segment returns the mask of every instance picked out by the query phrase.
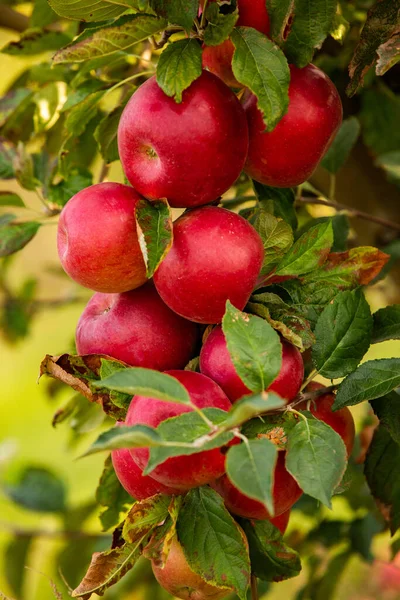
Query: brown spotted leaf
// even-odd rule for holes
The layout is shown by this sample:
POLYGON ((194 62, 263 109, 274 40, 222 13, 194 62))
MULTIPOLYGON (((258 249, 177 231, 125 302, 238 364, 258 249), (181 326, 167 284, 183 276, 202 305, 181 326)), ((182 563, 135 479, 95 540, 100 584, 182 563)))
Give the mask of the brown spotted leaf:
POLYGON ((400 24, 399 26, 387 42, 383 44, 378 48, 377 53, 379 57, 376 66, 376 71, 377 75, 381 76, 383 75, 398 62, 400 61, 400 24))
POLYGON ((128 367, 125 363, 116 360, 104 355, 88 355, 80 356, 65 354, 59 356, 46 355, 41 364, 40 369, 40 376, 45 374, 59 380, 68 385, 84 396, 91 402, 99 404, 103 409, 106 414, 117 420, 124 420, 131 398, 131 396, 117 392, 102 389, 93 391, 91 387, 91 382, 104 378, 116 371, 128 367))
POLYGON ((398 41, 398 36, 396 41, 396 36, 399 32, 400 12, 399 2, 396 0, 378 0, 369 11, 367 20, 362 30, 360 38, 349 66, 350 82, 347 89, 347 93, 350 97, 355 94, 363 83, 364 77, 367 72, 376 62, 379 56, 379 63, 377 66, 377 74, 384 74, 393 63, 393 57, 396 53, 399 54, 398 41), (388 44, 390 50, 388 53, 388 44))
POLYGON ((173 539, 176 534, 176 524, 182 502, 182 496, 176 496, 172 498, 168 508, 169 515, 163 525, 157 528, 152 535, 150 540, 143 552, 144 556, 154 562, 157 566, 164 567, 170 551, 173 539))
POLYGON ((169 515, 168 509, 171 501, 171 497, 161 494, 159 494, 146 499, 136 502, 126 517, 123 529, 122 535, 126 542, 130 544, 134 544, 139 540, 151 533, 157 527, 162 526, 169 515))

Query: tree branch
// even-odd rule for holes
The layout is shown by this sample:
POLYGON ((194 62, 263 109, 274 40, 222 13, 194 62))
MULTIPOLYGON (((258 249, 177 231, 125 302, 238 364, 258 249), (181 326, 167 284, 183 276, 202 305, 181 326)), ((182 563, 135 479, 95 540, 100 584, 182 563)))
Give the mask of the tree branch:
POLYGON ((333 201, 309 197, 301 197, 297 198, 297 202, 303 204, 311 204, 331 207, 340 212, 346 213, 350 216, 359 218, 373 222, 388 228, 390 228, 400 232, 400 224, 395 223, 393 222, 364 212, 333 201))
POLYGON ((29 18, 6 5, 2 4, 0 12, 0 27, 13 30, 13 31, 22 32, 28 28, 29 24, 29 18))

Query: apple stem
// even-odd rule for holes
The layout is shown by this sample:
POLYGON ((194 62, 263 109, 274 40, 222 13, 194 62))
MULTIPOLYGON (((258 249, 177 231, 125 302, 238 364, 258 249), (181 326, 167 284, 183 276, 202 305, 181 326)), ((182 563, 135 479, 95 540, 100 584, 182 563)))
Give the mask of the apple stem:
POLYGON ((251 576, 251 599, 254 600, 258 600, 259 598, 258 592, 257 579, 255 575, 253 573, 251 576))

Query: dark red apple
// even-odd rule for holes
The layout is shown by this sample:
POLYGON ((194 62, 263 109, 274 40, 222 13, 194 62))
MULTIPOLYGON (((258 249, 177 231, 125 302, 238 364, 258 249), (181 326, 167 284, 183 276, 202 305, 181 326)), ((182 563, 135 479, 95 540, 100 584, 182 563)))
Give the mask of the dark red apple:
POLYGON ((183 93, 182 103, 178 103, 162 91, 154 76, 142 84, 129 101, 123 113, 119 124, 118 137, 119 152, 123 168, 128 179, 142 195, 150 199, 167 198, 172 207, 195 207, 212 202, 231 187, 241 172, 247 155, 248 145, 248 136, 246 120, 242 107, 234 94, 218 77, 205 71, 183 93))
POLYGON ((149 476, 144 476, 141 470, 132 459, 129 449, 125 448, 112 451, 111 455, 114 468, 117 477, 124 489, 136 500, 141 500, 152 496, 161 493, 168 495, 180 494, 182 492, 164 485, 158 482, 149 476))
POLYGON ((79 354, 105 354, 125 362, 130 365, 160 370, 175 368, 183 368, 192 357, 195 349, 198 337, 198 329, 195 324, 182 318, 168 308, 161 299, 152 283, 147 284, 133 291, 120 294, 106 294, 96 293, 89 302, 79 320, 76 332, 76 345, 79 354))
MULTIPOLYGON (((355 438, 355 426, 353 417, 349 409, 345 407, 334 412, 332 410, 332 406, 335 400, 335 394, 329 393, 324 395, 316 397, 313 401, 310 402, 309 409, 312 414, 318 419, 326 423, 340 435, 343 440, 346 447, 348 456, 350 455, 353 449, 355 438)), ((306 391, 309 392, 323 389, 325 386, 317 382, 311 382, 307 387, 306 391)), ((307 402, 302 402, 295 408, 299 410, 307 410, 307 402)))
POLYGON ((257 107, 257 98, 251 93, 246 94, 243 103, 247 117, 249 129, 249 151, 244 171, 251 177, 257 181, 270 186, 279 187, 289 187, 299 185, 310 177, 333 140, 342 122, 342 105, 337 89, 327 75, 314 65, 310 64, 302 69, 290 65, 291 79, 289 89, 289 110, 272 132, 266 132, 261 112, 257 107))
MULTIPOLYGON (((227 475, 224 475, 216 481, 212 482, 211 485, 222 497, 227 508, 233 514, 247 518, 260 520, 271 519, 271 516, 262 503, 247 496, 232 484, 227 475)), ((291 508, 295 504, 303 493, 294 479, 285 468, 285 451, 279 451, 277 463, 275 468, 273 488, 274 514, 274 518, 278 517, 291 508)))
POLYGON ((228 589, 219 588, 208 583, 197 574, 190 569, 181 546, 176 536, 173 540, 164 568, 152 561, 152 567, 154 575, 160 585, 175 598, 179 598, 183 600, 220 600, 226 596, 231 595, 232 591, 228 589))
MULTIPOLYGON (((187 456, 181 456, 168 459, 151 472, 151 477, 167 486, 185 490, 205 484, 221 476, 225 470, 225 454, 218 448, 187 456)), ((218 385, 207 377, 196 372, 172 370, 167 373, 176 378, 187 390, 193 403, 200 408, 215 407, 227 411, 232 406, 227 397, 218 385)), ((129 425, 144 424, 155 428, 163 421, 170 418, 194 410, 187 405, 162 401, 157 399, 139 396, 135 396, 129 407, 125 423, 129 425)), ((132 457, 140 468, 144 469, 148 462, 149 452, 147 448, 130 449, 132 457)))
POLYGON ((186 318, 201 323, 217 323, 221 321, 224 314, 227 299, 240 310, 244 308, 252 292, 262 265, 264 251, 261 238, 251 225, 239 215, 225 209, 216 207, 206 207, 185 213, 174 224, 174 239, 172 247, 155 274, 154 281, 160 295, 166 304, 177 313, 186 318))
MULTIPOLYGON (((215 381, 224 391, 232 402, 236 401, 243 396, 252 393, 241 380, 235 369, 228 350, 222 326, 215 327, 205 341, 200 354, 200 371, 215 381)), ((282 346, 282 364, 280 373, 268 389, 275 392, 288 402, 294 399, 300 390, 304 375, 304 368, 301 354, 298 349, 285 340, 281 340, 282 346)))
POLYGON ((58 236, 57 241, 59 258, 64 269, 70 277, 80 284, 96 291, 105 292, 124 292, 141 286, 146 280, 146 268, 138 240, 135 212, 137 203, 140 197, 132 187, 116 183, 100 183, 83 189, 70 199, 61 212, 58 227, 58 236))

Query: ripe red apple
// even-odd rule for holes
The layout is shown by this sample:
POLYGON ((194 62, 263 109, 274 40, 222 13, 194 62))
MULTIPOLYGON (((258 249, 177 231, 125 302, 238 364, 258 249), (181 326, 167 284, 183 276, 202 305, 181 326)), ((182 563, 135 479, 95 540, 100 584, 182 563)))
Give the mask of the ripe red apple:
MULTIPOLYGON (((228 350, 222 326, 215 327, 205 341, 200 354, 200 371, 215 381, 224 391, 233 403, 243 396, 252 393, 241 380, 235 369, 228 350)), ((304 368, 302 358, 298 349, 286 341, 281 339, 282 347, 282 364, 280 373, 268 389, 275 392, 289 402, 298 394, 304 377, 304 368)))
POLYGON ((225 209, 216 207, 207 207, 186 213, 174 223, 174 241, 171 249, 155 273, 154 282, 161 297, 172 310, 188 319, 201 323, 217 323, 221 321, 224 314, 227 299, 240 310, 244 308, 252 292, 262 265, 264 251, 261 238, 251 225, 239 215, 225 209))
POLYGON ((80 284, 96 291, 105 292, 124 292, 141 286, 146 280, 146 268, 138 240, 135 212, 137 203, 140 197, 132 187, 116 183, 100 183, 83 189, 70 199, 61 212, 58 227, 58 236, 57 241, 59 258, 64 269, 70 277, 80 284))
POLYGON ((118 135, 119 152, 123 168, 128 179, 142 195, 150 199, 166 197, 172 207, 194 207, 213 202, 232 185, 240 174, 247 156, 248 138, 246 119, 242 107, 234 94, 218 77, 205 71, 183 93, 183 101, 178 103, 162 91, 154 77, 150 78, 135 92, 124 110, 119 124, 118 135))
MULTIPOLYGON (((271 519, 271 516, 265 507, 261 502, 250 498, 237 489, 229 479, 227 475, 224 475, 210 484, 222 497, 227 508, 233 514, 247 518, 260 520, 271 519)), ((274 510, 274 518, 278 517, 288 510, 295 504, 302 494, 301 490, 296 482, 286 469, 285 464, 285 451, 279 451, 274 474, 273 492, 274 510)))
POLYGON ((342 105, 337 89, 327 75, 314 65, 310 64, 302 69, 290 65, 291 79, 289 89, 289 110, 272 132, 266 132, 261 112, 257 107, 257 98, 250 93, 246 95, 243 103, 247 117, 249 129, 249 152, 244 170, 251 177, 257 181, 270 186, 279 187, 289 187, 298 185, 310 177, 333 140, 342 120, 342 105))
POLYGON ((273 525, 279 529, 282 534, 283 535, 286 531, 289 522, 291 509, 289 509, 280 515, 271 519, 270 520, 273 525))
POLYGON ((161 370, 184 367, 193 355, 198 337, 198 329, 195 324, 182 318, 169 309, 160 298, 153 284, 149 283, 135 290, 121 294, 105 294, 97 293, 91 298, 79 320, 76 332, 76 345, 79 354, 105 354, 125 362, 130 365, 161 370))
POLYGON ((117 477, 124 489, 136 500, 141 500, 152 496, 161 493, 168 495, 173 495, 183 493, 180 491, 163 485, 149 476, 144 476, 141 470, 132 459, 129 449, 125 448, 112 451, 111 455, 114 468, 117 477))
MULTIPOLYGON (((335 394, 329 393, 324 395, 316 397, 310 404, 309 410, 316 418, 324 422, 334 429, 342 438, 346 447, 348 456, 350 455, 353 449, 355 437, 355 426, 353 417, 349 409, 345 407, 334 412, 332 410, 332 406, 335 400, 335 394)), ((311 382, 307 387, 307 392, 323 389, 325 386, 317 382, 311 382)), ((306 400, 295 407, 299 410, 307 410, 306 400)))
MULTIPOLYGON (((225 470, 225 454, 218 448, 213 450, 205 451, 193 455, 170 458, 150 472, 152 477, 167 486, 185 490, 205 484, 221 476, 225 470)), ((213 407, 228 411, 231 404, 219 386, 207 377, 196 372, 172 370, 167 373, 179 381, 187 390, 193 403, 200 408, 213 407)), ((164 420, 194 410, 186 405, 158 400, 153 398, 135 396, 129 407, 125 423, 129 425, 144 424, 155 428, 164 420)), ((139 468, 144 469, 148 462, 149 452, 148 448, 137 448, 130 450, 132 456, 139 468)))
MULTIPOLYGON (((229 39, 217 46, 203 46, 202 60, 203 66, 223 80, 229 87, 243 87, 236 79, 233 73, 231 65, 234 51, 234 45, 229 39)), ((270 22, 265 0, 238 0, 237 4, 239 11, 239 17, 236 26, 242 26, 251 27, 268 36, 270 29, 270 22)))
POLYGON ((184 600, 219 600, 231 594, 232 590, 219 588, 211 585, 204 580, 190 569, 178 539, 175 537, 172 542, 170 550, 164 568, 152 561, 152 567, 154 575, 160 585, 174 597, 184 600))

